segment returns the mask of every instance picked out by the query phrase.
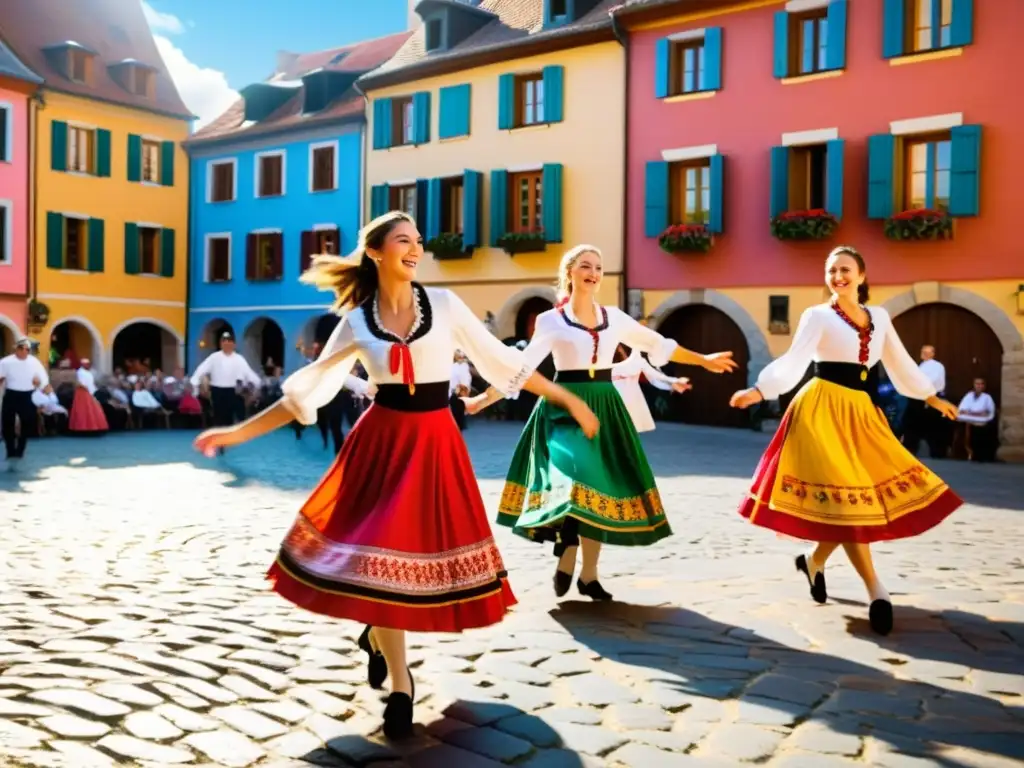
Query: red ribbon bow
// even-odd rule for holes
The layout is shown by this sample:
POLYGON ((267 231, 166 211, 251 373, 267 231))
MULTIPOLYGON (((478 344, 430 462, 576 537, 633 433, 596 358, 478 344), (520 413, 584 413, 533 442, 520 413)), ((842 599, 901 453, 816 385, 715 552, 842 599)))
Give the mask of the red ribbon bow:
POLYGON ((395 343, 391 345, 390 354, 390 370, 392 375, 397 375, 401 369, 402 377, 402 383, 408 386, 410 394, 414 394, 415 390, 415 380, 413 364, 409 346, 403 343, 395 343))

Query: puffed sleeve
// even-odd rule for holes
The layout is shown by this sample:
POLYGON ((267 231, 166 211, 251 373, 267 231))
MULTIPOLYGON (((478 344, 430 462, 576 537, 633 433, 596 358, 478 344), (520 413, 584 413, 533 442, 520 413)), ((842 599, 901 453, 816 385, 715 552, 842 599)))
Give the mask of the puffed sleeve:
POLYGON ((762 370, 755 384, 765 400, 774 400, 798 385, 812 362, 824 329, 819 313, 812 306, 802 314, 789 350, 776 359, 762 370))
POLYGON ((308 425, 315 423, 318 409, 331 401, 343 387, 357 359, 357 346, 351 324, 346 316, 339 322, 317 360, 292 374, 282 384, 283 397, 282 402, 301 424, 308 425))
POLYGON ((370 394, 370 389, 371 385, 368 381, 348 373, 345 379, 344 387, 348 389, 355 394, 362 397, 368 397, 370 394))
POLYGON ((620 309, 613 307, 609 307, 607 312, 614 317, 614 322, 621 327, 621 341, 630 347, 636 348, 648 354, 651 364, 655 367, 661 367, 669 362, 672 355, 678 347, 678 343, 661 335, 656 331, 641 324, 620 309))
POLYGON ((533 371, 527 367, 523 352, 513 347, 506 346, 490 332, 457 295, 450 291, 445 291, 450 322, 456 346, 464 352, 473 363, 482 378, 503 394, 508 395, 518 392, 533 371))
POLYGON ((874 308, 876 327, 882 325, 885 333, 881 359, 890 380, 897 391, 906 397, 921 400, 925 400, 937 394, 935 387, 906 350, 895 329, 887 312, 880 308, 874 308))
POLYGON ((670 390, 677 379, 666 374, 654 367, 645 359, 641 358, 641 371, 652 386, 662 390, 670 390))
POLYGON ((36 376, 40 379, 39 388, 44 388, 50 384, 50 381, 48 373, 46 369, 40 361, 36 358, 32 358, 36 364, 37 373, 36 376))

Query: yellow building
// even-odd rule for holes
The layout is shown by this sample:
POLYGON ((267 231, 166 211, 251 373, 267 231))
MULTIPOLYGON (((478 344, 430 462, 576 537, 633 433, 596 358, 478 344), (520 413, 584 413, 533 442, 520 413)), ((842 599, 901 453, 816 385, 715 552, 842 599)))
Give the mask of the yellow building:
POLYGON ((528 338, 532 333, 532 317, 551 306, 558 263, 565 249, 586 241, 604 252, 603 302, 622 305, 625 77, 624 52, 611 27, 608 0, 524 0, 514 3, 486 0, 475 6, 444 0, 411 2, 421 24, 395 57, 359 82, 370 103, 366 168, 367 218, 390 209, 404 209, 414 216, 433 256, 420 264, 421 281, 454 289, 481 318, 493 312, 496 332, 500 338, 528 338))
POLYGON ((188 136, 191 118, 162 62, 138 0, 79 0, 71 5, 58 0, 5 0, 2 30, 16 52, 45 79, 41 100, 33 109, 33 254, 29 332, 40 341, 40 357, 49 360, 91 358, 95 370, 107 371, 133 358, 168 370, 180 364, 185 333, 186 263, 189 188, 187 160, 180 143, 188 136))

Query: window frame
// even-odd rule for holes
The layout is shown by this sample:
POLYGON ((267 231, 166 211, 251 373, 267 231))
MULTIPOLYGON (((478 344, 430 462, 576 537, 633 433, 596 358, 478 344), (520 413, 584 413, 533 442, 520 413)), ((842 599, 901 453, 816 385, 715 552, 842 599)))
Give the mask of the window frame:
POLYGON ((415 219, 416 217, 417 206, 419 205, 417 185, 414 181, 409 183, 393 184, 388 184, 388 210, 397 210, 404 211, 415 219), (410 207, 408 201, 411 196, 411 205, 410 207))
POLYGON ((460 175, 441 178, 441 197, 440 214, 441 220, 440 233, 464 235, 465 229, 464 213, 465 207, 465 176, 460 175))
POLYGON ((549 124, 546 118, 545 102, 546 96, 544 85, 543 70, 515 75, 514 84, 514 108, 513 128, 525 128, 549 124), (535 95, 533 107, 536 119, 526 122, 526 113, 528 106, 526 99, 528 89, 532 84, 535 95), (539 88, 539 116, 538 111, 536 94, 539 88))
POLYGON ((314 225, 311 231, 313 235, 313 254, 329 253, 331 255, 340 255, 340 228, 335 224, 330 224, 324 223, 314 225), (333 250, 326 250, 325 247, 328 242, 333 243, 333 250), (338 234, 338 242, 334 242, 336 231, 338 234))
POLYGON ((339 186, 339 174, 340 170, 339 155, 339 142, 335 140, 320 142, 309 144, 308 167, 308 190, 310 194, 338 191, 339 186), (331 186, 320 189, 316 188, 315 182, 316 178, 316 155, 318 150, 332 149, 332 173, 331 186))
POLYGON ((162 158, 162 140, 154 137, 144 136, 140 136, 140 162, 139 175, 140 183, 156 186, 160 186, 162 158), (154 178, 146 178, 146 156, 147 146, 155 151, 154 178))
POLYGON ((0 228, 0 266, 11 266, 13 262, 13 218, 14 202, 10 199, 0 199, 0 220, 2 220, 2 228, 0 228))
POLYGON ((904 38, 904 55, 915 55, 944 50, 957 47, 951 43, 952 33, 952 12, 953 0, 904 0, 904 17, 905 21, 904 38), (926 3, 932 7, 932 17, 929 27, 918 27, 918 20, 919 13, 926 3), (930 44, 926 47, 918 47, 918 40, 920 32, 926 29, 930 31, 930 44), (942 43, 943 29, 947 31, 950 42, 942 43), (936 9, 938 13, 938 25, 933 15, 936 9), (948 18, 948 24, 942 24, 943 18, 948 18))
POLYGON ((2 119, 4 129, 3 134, 5 138, 4 143, 0 148, 0 163, 13 163, 14 137, 15 122, 14 117, 14 106, 10 101, 0 100, 0 109, 3 113, 2 119))
POLYGON ((137 96, 145 98, 149 98, 153 92, 152 86, 155 73, 150 69, 133 64, 130 68, 131 86, 129 90, 131 94, 137 96), (140 83, 142 87, 140 92, 140 83))
POLYGON ((254 198, 259 199, 275 199, 285 197, 287 190, 287 153, 285 149, 275 149, 258 152, 254 156, 254 198), (262 194, 263 170, 263 160, 280 157, 280 182, 279 191, 274 194, 262 194))
POLYGON ((238 159, 234 157, 207 161, 206 196, 206 203, 211 204, 223 204, 235 202, 238 198, 238 159), (229 199, 221 200, 214 200, 213 197, 215 189, 216 173, 216 166, 230 165, 232 169, 231 190, 231 195, 229 199))
POLYGON ((136 222, 138 263, 138 269, 137 276, 148 277, 160 277, 161 268, 162 230, 165 228, 160 225, 148 222, 136 222), (144 255, 144 233, 153 232, 152 269, 147 270, 144 255))
POLYGON ((427 53, 445 50, 444 39, 444 20, 439 16, 435 16, 424 21, 424 47, 427 53), (431 33, 432 25, 436 25, 436 38, 431 41, 431 33))
MULTIPOLYGON (((74 175, 85 176, 96 176, 98 168, 98 128, 91 125, 67 121, 66 172, 74 175), (75 134, 84 134, 87 139, 87 170, 82 170, 72 165, 73 152, 71 148, 75 146, 75 134)), ((78 158, 77 146, 73 155, 78 158)))
POLYGON ((209 233, 204 236, 204 282, 211 284, 218 284, 232 281, 232 259, 233 245, 231 232, 219 232, 217 233, 209 233), (223 280, 215 280, 212 278, 213 264, 213 240, 225 240, 227 243, 227 277, 223 280))
POLYGON ((89 217, 83 214, 69 213, 61 213, 63 220, 62 247, 62 265, 61 272, 88 273, 89 225, 89 217), (69 267, 68 262, 68 223, 71 219, 76 221, 79 228, 79 261, 80 265, 76 267, 69 267))
POLYGON ((709 225, 711 213, 711 160, 709 156, 669 162, 669 193, 668 198, 670 226, 687 225, 709 225), (688 219, 686 207, 686 195, 688 191, 686 176, 688 170, 700 170, 695 196, 697 203, 695 213, 703 215, 701 219, 688 219), (703 203, 703 195, 706 191, 709 205, 704 210, 703 203), (677 214, 682 212, 681 220, 677 220, 677 214), (706 177, 706 185, 700 184, 706 177))
POLYGON ((829 71, 827 66, 828 34, 828 4, 819 7, 788 13, 789 35, 789 43, 787 52, 789 73, 788 77, 802 77, 819 74, 829 71), (804 34, 804 22, 814 21, 813 29, 815 57, 811 69, 804 71, 802 66, 805 35, 804 34))
MULTIPOLYGON (((896 212, 905 212, 919 208, 911 204, 913 197, 913 147, 922 145, 934 147, 931 151, 937 156, 939 144, 946 141, 949 145, 950 167, 944 170, 950 175, 950 184, 944 206, 939 206, 935 198, 929 206, 926 191, 924 203, 920 209, 937 210, 948 212, 951 189, 952 165, 952 137, 949 129, 911 134, 898 135, 897 196, 896 212)), ((932 187, 937 187, 937 175, 944 169, 938 168, 936 156, 936 165, 932 171, 936 176, 932 187)), ((925 174, 928 173, 926 164, 925 174)))
MULTIPOLYGON (((256 237, 255 248, 255 264, 254 275, 247 278, 249 282, 265 283, 282 282, 284 277, 284 243, 282 230, 277 228, 264 229, 254 230, 249 233, 256 237), (274 242, 275 239, 280 239, 282 250, 277 260, 281 265, 281 270, 280 274, 271 276, 267 275, 261 275, 260 262, 261 255, 260 250, 261 238, 270 238, 270 242, 274 242)), ((271 259, 273 263, 273 257, 271 259)))
POLYGON ((706 57, 706 38, 703 34, 698 37, 669 40, 669 81, 670 85, 668 97, 687 95, 712 91, 701 83, 706 77, 707 64, 706 57), (694 51, 696 63, 695 68, 695 87, 689 90, 685 90, 683 79, 685 71, 685 53, 690 50, 694 51))
POLYGON ((508 171, 508 219, 506 229, 508 233, 543 232, 543 209, 545 197, 543 187, 543 173, 542 169, 523 171, 508 171), (536 225, 524 228, 521 223, 522 206, 518 191, 520 184, 524 179, 529 182, 527 199, 526 204, 528 217, 536 221, 536 225))
POLYGON ((74 47, 67 47, 67 77, 72 82, 82 84, 89 84, 90 80, 90 75, 92 55, 88 52, 80 48, 74 47), (81 62, 81 77, 78 77, 76 71, 76 62, 81 62))
POLYGON ((392 97, 390 106, 391 112, 391 132, 389 148, 409 146, 415 146, 415 117, 414 100, 412 95, 392 97), (408 114, 408 123, 406 123, 406 114, 408 114))
POLYGON ((788 159, 787 178, 788 182, 787 197, 787 211, 826 210, 828 190, 828 141, 821 141, 787 145, 788 159), (812 198, 815 156, 820 156, 821 190, 821 205, 814 205, 812 198), (798 194, 795 190, 795 182, 799 179, 805 179, 805 189, 798 194), (807 166, 803 174, 794 173, 801 161, 807 166))

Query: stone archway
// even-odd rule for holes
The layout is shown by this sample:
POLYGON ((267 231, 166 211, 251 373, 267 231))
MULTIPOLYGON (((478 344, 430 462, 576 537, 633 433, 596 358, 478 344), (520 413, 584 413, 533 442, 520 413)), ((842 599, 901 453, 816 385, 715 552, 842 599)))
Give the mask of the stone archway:
POLYGON ((209 355, 219 350, 220 338, 221 334, 225 332, 236 335, 232 324, 222 317, 216 317, 207 321, 204 325, 198 339, 198 354, 192 366, 196 367, 209 355))
POLYGON ((247 326, 244 332, 242 342, 242 353, 255 371, 264 371, 272 361, 273 367, 283 367, 286 352, 284 334, 279 324, 273 319, 266 317, 258 317, 247 326))
POLYGON ((168 374, 183 364, 184 342, 176 329, 165 321, 148 317, 125 320, 110 333, 111 363, 112 367, 125 367, 125 360, 133 359, 143 361, 149 358, 151 370, 159 369, 168 374))
POLYGON ((970 311, 986 323, 1003 345, 1003 357, 1001 373, 1000 438, 999 459, 1012 462, 1024 462, 1024 338, 1004 311, 985 298, 968 290, 936 283, 918 283, 906 292, 893 297, 883 305, 893 318, 915 307, 935 303, 945 303, 955 305, 970 311))
POLYGON ((315 315, 309 318, 303 327, 302 333, 303 351, 305 356, 312 356, 314 344, 319 345, 318 349, 322 349, 330 338, 337 326, 341 321, 341 317, 333 312, 326 312, 319 315, 315 315))
POLYGON ((0 359, 9 354, 13 353, 15 344, 22 335, 21 331, 15 323, 5 316, 0 315, 0 359))
MULTIPOLYGON (((76 368, 83 358, 89 359, 94 370, 107 372, 107 361, 101 334, 89 320, 80 316, 65 317, 52 324, 50 331, 50 348, 57 351, 56 360, 68 359, 72 368, 76 368)), ((54 367, 60 367, 58 362, 54 367)))
POLYGON ((554 305, 556 298, 556 291, 554 287, 529 287, 521 290, 509 298, 501 308, 498 313, 495 320, 495 335, 500 339, 506 339, 514 336, 516 331, 516 324, 519 313, 524 304, 531 299, 541 299, 554 305))

